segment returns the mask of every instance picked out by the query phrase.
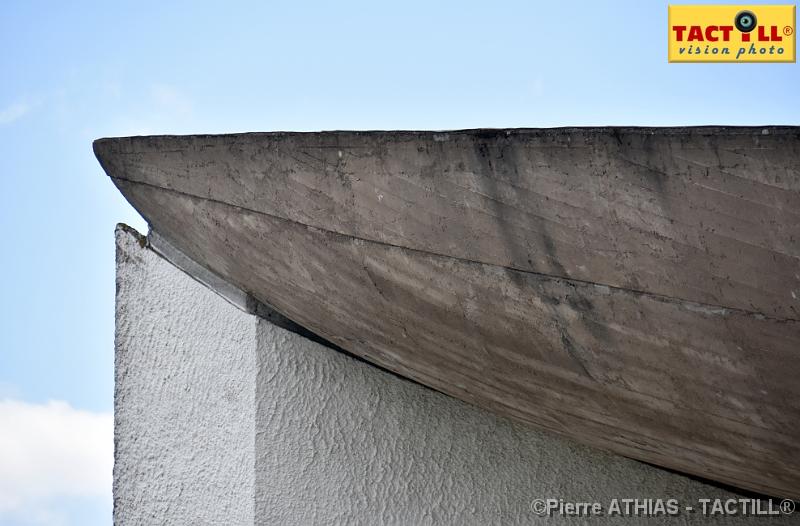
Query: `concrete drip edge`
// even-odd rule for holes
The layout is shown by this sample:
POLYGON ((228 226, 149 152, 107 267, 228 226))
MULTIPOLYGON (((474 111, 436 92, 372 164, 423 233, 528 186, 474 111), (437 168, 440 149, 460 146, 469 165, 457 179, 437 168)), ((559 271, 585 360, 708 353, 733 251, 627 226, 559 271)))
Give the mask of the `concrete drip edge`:
POLYGON ((247 292, 222 278, 187 255, 154 229, 150 228, 149 232, 146 238, 147 244, 155 253, 242 311, 263 318, 280 327, 307 337, 310 333, 318 339, 322 339, 300 325, 279 313, 270 306, 260 301, 247 292))

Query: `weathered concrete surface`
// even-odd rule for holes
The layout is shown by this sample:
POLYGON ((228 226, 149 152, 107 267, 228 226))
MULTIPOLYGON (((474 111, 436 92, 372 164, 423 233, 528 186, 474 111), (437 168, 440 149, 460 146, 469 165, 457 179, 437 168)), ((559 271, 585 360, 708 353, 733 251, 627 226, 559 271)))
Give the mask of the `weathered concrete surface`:
POLYGON ((158 232, 195 261, 314 332, 355 354, 456 397, 625 455, 768 494, 800 497, 800 321, 795 313, 800 292, 800 133, 797 128, 693 128, 685 129, 595 129, 277 134, 110 139, 95 142, 97 156, 120 189, 158 232))
POLYGON ((166 188, 197 197, 208 198, 345 235, 441 255, 759 313, 770 317, 800 319, 800 226, 800 127, 760 128, 622 128, 518 130, 478 130, 462 132, 358 132, 245 134, 224 136, 142 137, 98 141, 94 148, 109 174, 120 179, 166 188))
MULTIPOLYGON (((239 311, 140 244, 134 232, 117 230, 118 263, 115 518, 116 524, 365 524, 575 524, 577 520, 533 515, 529 507, 535 498, 551 498, 608 503, 615 498, 675 498, 683 505, 694 505, 702 498, 738 498, 735 494, 637 462, 595 450, 498 416, 393 376, 239 311)), ((680 517, 647 519, 648 524, 704 524, 702 515, 682 513, 680 517)), ((789 524, 791 516, 759 520, 739 517, 725 518, 725 524, 789 524)), ((643 518, 615 518, 614 524, 640 524, 643 518)), ((600 518, 589 522, 601 524, 609 519, 600 518)))

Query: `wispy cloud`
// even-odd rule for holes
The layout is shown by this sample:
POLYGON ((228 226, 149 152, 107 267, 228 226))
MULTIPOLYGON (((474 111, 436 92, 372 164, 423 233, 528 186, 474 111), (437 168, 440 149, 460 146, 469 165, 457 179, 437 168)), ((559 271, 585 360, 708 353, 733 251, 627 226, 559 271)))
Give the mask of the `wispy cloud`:
POLYGON ((25 115, 32 109, 33 105, 27 102, 21 101, 10 105, 0 111, 0 125, 9 124, 17 120, 25 115))
POLYGON ((113 450, 113 417, 111 413, 95 413, 76 409, 62 401, 51 401, 45 404, 33 404, 15 400, 0 400, 0 524, 7 520, 25 521, 34 524, 58 524, 63 520, 56 503, 59 499, 81 497, 103 497, 111 499, 113 450))

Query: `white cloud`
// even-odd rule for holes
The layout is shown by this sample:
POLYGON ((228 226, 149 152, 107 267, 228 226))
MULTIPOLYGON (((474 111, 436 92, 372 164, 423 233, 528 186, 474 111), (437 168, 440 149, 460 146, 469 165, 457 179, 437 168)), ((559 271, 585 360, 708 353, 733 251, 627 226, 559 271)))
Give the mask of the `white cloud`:
POLYGON ((4 517, 27 517, 30 522, 45 524, 58 523, 58 509, 52 508, 54 500, 77 497, 111 497, 113 457, 113 417, 111 413, 95 413, 76 409, 61 401, 50 401, 45 404, 32 404, 15 400, 0 400, 0 524, 4 517))
POLYGON ((0 124, 10 124, 23 116, 31 110, 33 106, 25 102, 17 102, 1 110, 0 111, 0 124))

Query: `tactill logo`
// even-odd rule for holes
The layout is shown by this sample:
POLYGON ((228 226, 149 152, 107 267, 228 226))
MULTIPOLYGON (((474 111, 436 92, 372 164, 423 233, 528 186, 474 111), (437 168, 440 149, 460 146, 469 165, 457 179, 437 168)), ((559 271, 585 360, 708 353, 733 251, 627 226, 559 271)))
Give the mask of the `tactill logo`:
POLYGON ((669 5, 668 54, 670 62, 795 62, 795 5, 736 6, 732 5, 669 5))

